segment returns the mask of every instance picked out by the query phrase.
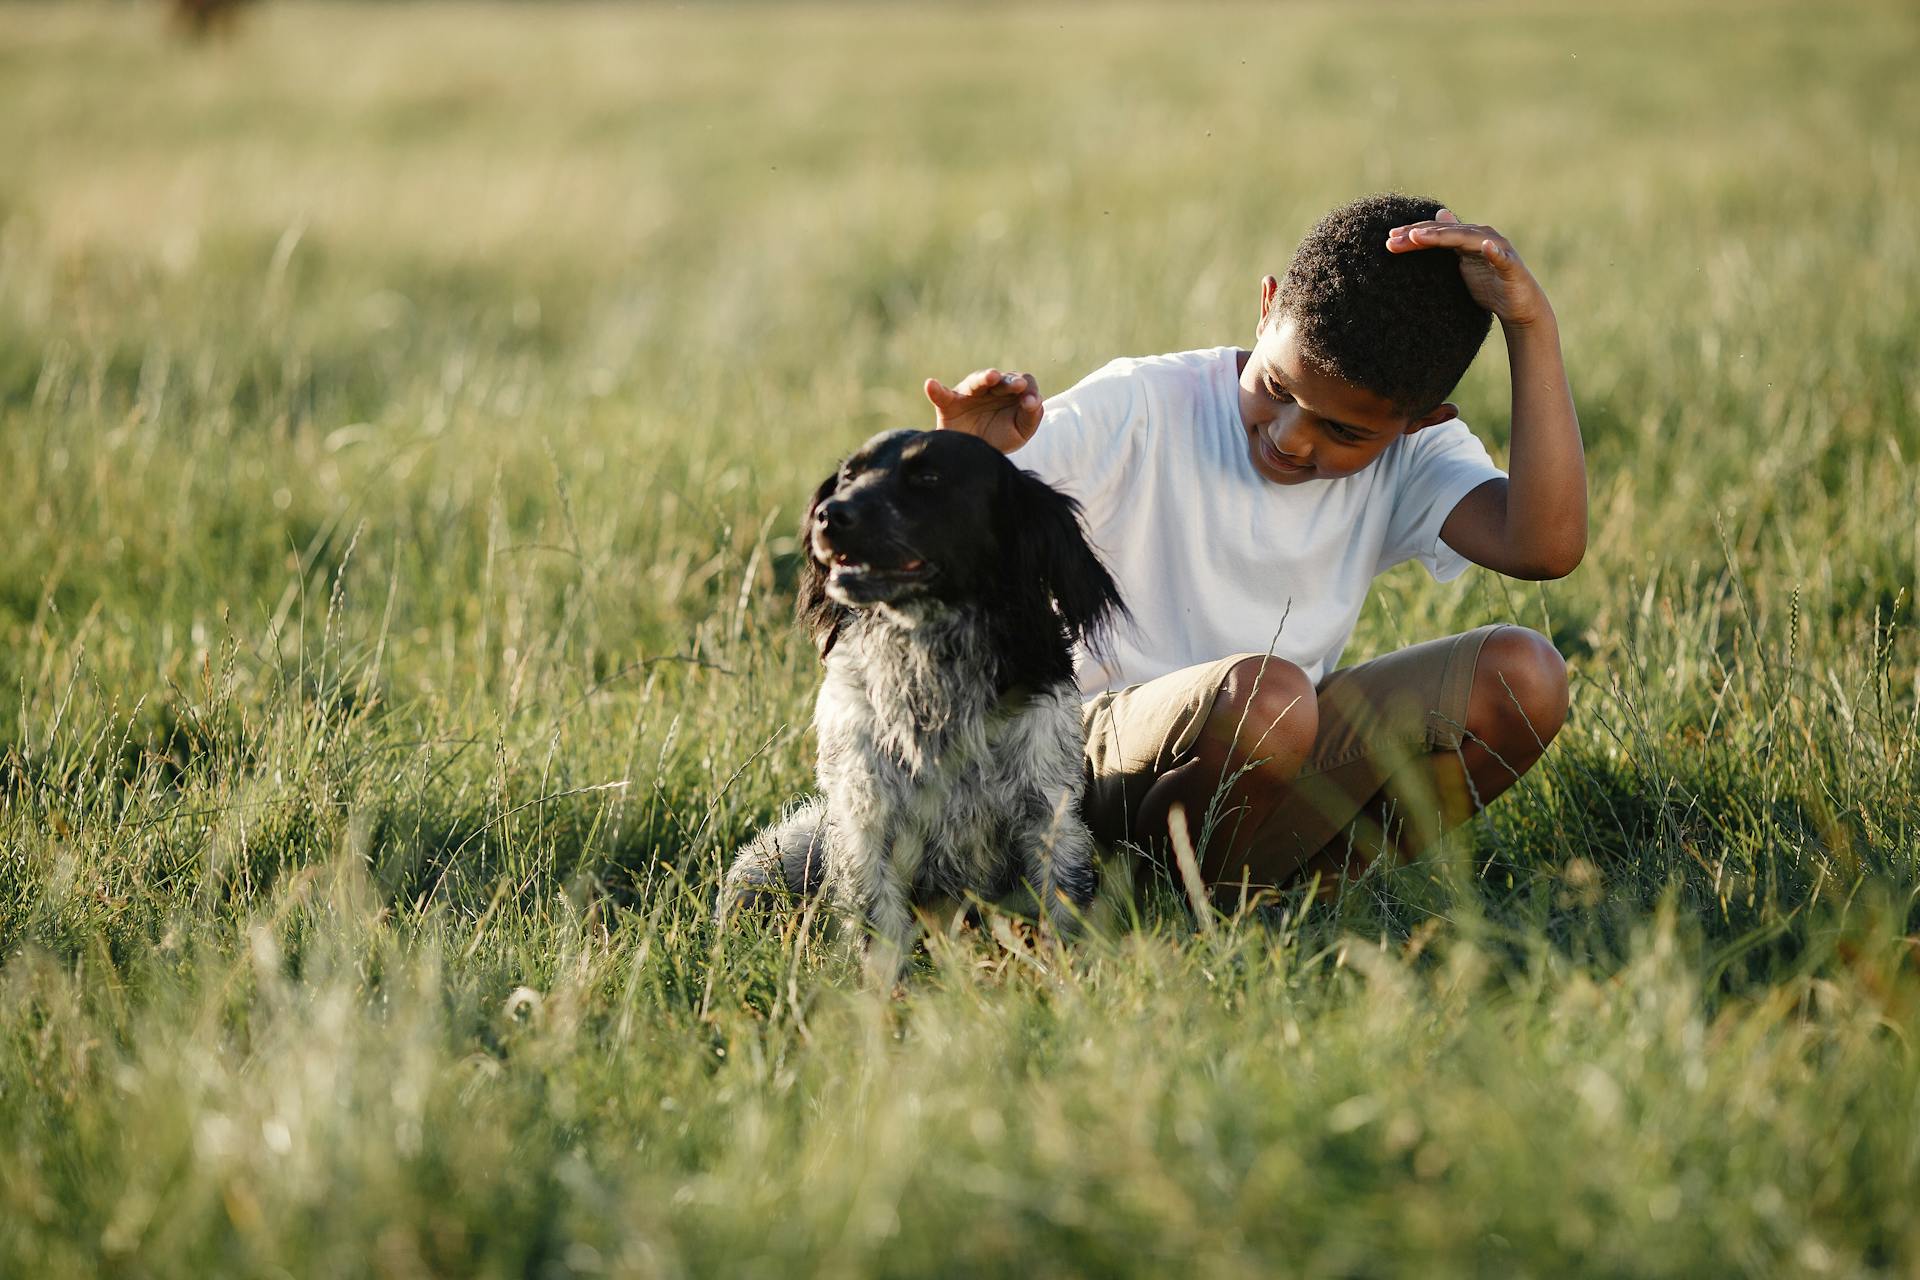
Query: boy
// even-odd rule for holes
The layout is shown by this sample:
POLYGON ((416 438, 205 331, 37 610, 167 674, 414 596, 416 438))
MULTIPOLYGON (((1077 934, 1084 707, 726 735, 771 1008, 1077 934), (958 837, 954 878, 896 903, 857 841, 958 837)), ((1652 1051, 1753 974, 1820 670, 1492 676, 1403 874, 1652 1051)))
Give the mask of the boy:
POLYGON ((1553 313, 1544 293, 1505 237, 1426 200, 1382 194, 1330 212, 1301 243, 1282 283, 1263 278, 1256 345, 1114 362, 1043 405, 1032 375, 980 370, 953 387, 927 381, 938 427, 978 434, 1082 502, 1093 542, 1107 558, 1135 619, 1104 658, 1082 654, 1091 828, 1104 841, 1160 846, 1178 810, 1196 842, 1211 805, 1216 821, 1199 869, 1215 888, 1276 886, 1318 871, 1330 883, 1386 852, 1410 858, 1509 787, 1539 759, 1567 715, 1566 667, 1546 638, 1516 626, 1485 627, 1335 670, 1376 572, 1416 557, 1442 582, 1472 562, 1522 580, 1564 577, 1581 561, 1587 536, 1585 462, 1553 313), (1510 473, 1501 473, 1446 400, 1498 317, 1509 349, 1513 386, 1510 473))

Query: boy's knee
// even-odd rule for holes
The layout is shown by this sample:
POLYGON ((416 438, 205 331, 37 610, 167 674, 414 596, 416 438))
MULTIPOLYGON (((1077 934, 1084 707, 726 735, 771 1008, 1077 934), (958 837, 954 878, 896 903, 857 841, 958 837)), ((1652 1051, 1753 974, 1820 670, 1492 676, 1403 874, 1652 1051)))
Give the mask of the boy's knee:
POLYGON ((1205 729, 1206 736, 1238 767, 1251 764, 1255 773, 1283 779, 1294 778, 1309 757, 1318 727, 1318 712, 1314 686, 1300 667, 1282 659, 1261 656, 1242 660, 1229 669, 1205 729))
POLYGON ((1510 625, 1499 628, 1486 638, 1475 667, 1468 728, 1473 736, 1494 745, 1505 744, 1515 751, 1544 748, 1564 725, 1569 705, 1568 677, 1564 659, 1545 636, 1526 628, 1510 625))

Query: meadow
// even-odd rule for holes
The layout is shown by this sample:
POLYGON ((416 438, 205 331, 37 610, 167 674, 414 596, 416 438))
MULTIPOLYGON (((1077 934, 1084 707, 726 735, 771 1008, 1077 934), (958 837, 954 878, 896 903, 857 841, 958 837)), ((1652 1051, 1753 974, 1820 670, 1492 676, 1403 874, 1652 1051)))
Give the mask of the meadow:
MULTIPOLYGON (((145 5, 0 4, 0 1275, 1911 1275, 1920 1270, 1920 501, 1920 19, 1907 4, 510 5, 263 4, 230 40, 189 48, 145 5), (800 502, 837 456, 882 427, 928 422, 920 380, 999 363, 1060 390, 1113 356, 1251 341, 1259 283, 1323 209, 1385 187, 1430 193, 1510 234, 1556 302, 1590 454, 1592 549, 1564 582, 1432 581, 1411 565, 1381 579, 1350 656, 1503 619, 1547 632, 1571 660, 1573 717, 1541 769, 1432 858, 1307 898, 1198 918, 1171 889, 1108 897, 1090 937, 1036 952, 991 927, 933 943, 901 997, 872 992, 812 915, 718 933, 710 906, 727 853, 809 782, 813 655, 789 623, 800 502)), ((1496 333, 1455 399, 1499 453, 1507 438, 1504 354, 1496 333)))

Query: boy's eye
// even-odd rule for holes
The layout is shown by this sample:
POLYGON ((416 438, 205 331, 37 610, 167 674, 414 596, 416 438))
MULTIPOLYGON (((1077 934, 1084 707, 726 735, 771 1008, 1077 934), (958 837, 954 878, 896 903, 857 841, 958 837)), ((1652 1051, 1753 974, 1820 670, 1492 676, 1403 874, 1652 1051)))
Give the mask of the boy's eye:
POLYGON ((1336 424, 1326 424, 1328 432, 1336 439, 1346 443, 1357 443, 1361 438, 1358 434, 1346 427, 1336 424))

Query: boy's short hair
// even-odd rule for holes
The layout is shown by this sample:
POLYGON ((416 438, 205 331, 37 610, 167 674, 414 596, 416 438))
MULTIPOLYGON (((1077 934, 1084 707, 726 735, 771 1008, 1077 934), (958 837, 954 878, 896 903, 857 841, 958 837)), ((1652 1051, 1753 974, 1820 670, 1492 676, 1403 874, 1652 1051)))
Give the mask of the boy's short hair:
POLYGON ((1442 206, 1439 201, 1393 193, 1368 196, 1331 211, 1316 223, 1298 247, 1281 284, 1269 323, 1281 316, 1293 320, 1301 353, 1319 371, 1381 396, 1408 414, 1422 414, 1443 402, 1463 376, 1489 331, 1492 316, 1468 294, 1455 252, 1432 250, 1394 254, 1384 246, 1393 227, 1432 219, 1442 206))

